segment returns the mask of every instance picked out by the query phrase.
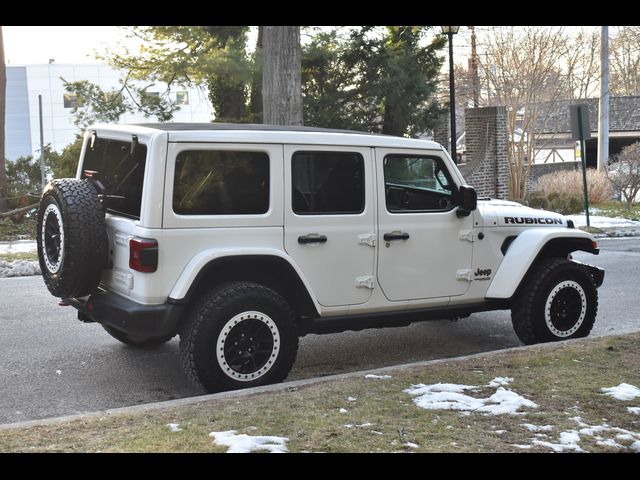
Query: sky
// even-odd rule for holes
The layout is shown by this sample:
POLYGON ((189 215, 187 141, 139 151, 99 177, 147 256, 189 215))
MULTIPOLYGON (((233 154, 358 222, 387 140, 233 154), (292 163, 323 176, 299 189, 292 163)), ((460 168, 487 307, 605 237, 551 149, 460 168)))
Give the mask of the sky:
POLYGON ((107 46, 115 46, 119 40, 124 38, 124 32, 116 26, 3 26, 3 33, 6 63, 12 65, 48 63, 50 59, 54 59, 56 63, 96 63, 95 52, 103 52, 107 46), (47 39, 41 42, 33 39, 47 39))

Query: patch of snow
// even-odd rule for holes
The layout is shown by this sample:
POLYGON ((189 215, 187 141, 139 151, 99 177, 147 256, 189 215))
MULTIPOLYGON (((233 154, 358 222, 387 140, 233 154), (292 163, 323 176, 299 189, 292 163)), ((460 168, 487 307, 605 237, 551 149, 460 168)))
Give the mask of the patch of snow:
POLYGON ((637 397, 640 397, 640 389, 637 387, 626 383, 622 383, 616 387, 604 388, 600 389, 607 395, 619 400, 631 400, 637 397))
MULTIPOLYGON (((640 230, 640 222, 635 221, 622 218, 617 218, 594 215, 589 215, 590 224, 592 227, 601 228, 630 227, 636 227, 640 230)), ((565 217, 573 221, 576 227, 582 226, 586 226, 586 215, 568 215, 565 217)))
POLYGON ((345 408, 341 408, 337 411, 339 411, 339 413, 344 414, 348 413, 348 410, 344 409, 345 408))
POLYGON ((587 424, 583 422, 581 417, 579 416, 575 416, 570 418, 570 420, 572 420, 579 424, 579 426, 584 427, 588 427, 588 424, 587 424))
POLYGON ((606 439, 608 440, 600 441, 596 441, 596 444, 602 446, 606 446, 616 448, 623 448, 623 447, 612 439, 606 439))
POLYGON ((373 430, 368 430, 372 433, 378 435, 384 435, 384 433, 382 432, 377 431, 373 430))
POLYGON ((631 413, 635 414, 640 415, 640 407, 627 407, 627 410, 631 413))
POLYGON ((58 375, 61 375, 62 373, 62 371, 61 370, 57 370, 54 372, 58 375))
POLYGON ((343 425, 343 427, 348 428, 368 428, 374 425, 375 424, 370 423, 366 422, 368 423, 358 424, 347 424, 343 425))
POLYGON ((8 262, 0 259, 0 278, 4 278, 24 276, 33 276, 42 274, 41 273, 38 261, 18 260, 8 262))
POLYGON ((36 241, 30 240, 16 240, 18 241, 6 242, 0 242, 0 254, 13 253, 23 253, 34 252, 37 250, 37 246, 36 241))
POLYGON ((252 436, 244 434, 239 434, 234 430, 219 432, 212 432, 208 435, 213 437, 215 444, 229 447, 226 453, 248 453, 265 450, 271 453, 285 453, 288 451, 285 444, 289 439, 285 437, 271 436, 252 436))
POLYGON ((529 430, 534 432, 541 431, 549 431, 553 430, 553 426, 551 425, 547 425, 539 426, 527 423, 520 424, 529 430))
POLYGON ((179 424, 177 423, 169 423, 165 426, 167 426, 171 432, 177 432, 182 431, 182 428, 179 428, 179 424))
POLYGON ((635 439, 633 435, 625 433, 626 434, 617 434, 615 438, 622 441, 634 441, 635 439))
POLYGON ((513 444, 513 446, 522 449, 531 449, 532 447, 532 445, 525 445, 517 444, 513 444))
POLYGON ((640 453, 640 440, 637 440, 629 447, 632 451, 640 453))
POLYGON ((494 433, 501 435, 507 432, 506 430, 495 430, 494 433))
POLYGON ((488 386, 491 387, 496 388, 500 386, 504 386, 509 384, 509 383, 513 381, 513 378, 509 377, 495 377, 494 379, 489 382, 488 386))
POLYGON ((350 396, 347 398, 348 402, 355 402, 357 399, 357 397, 352 397, 350 396))
POLYGON ((363 378, 368 379, 386 379, 393 378, 389 375, 382 375, 368 374, 363 378))
POLYGON ((461 393, 467 390, 474 390, 476 386, 437 383, 439 384, 426 385, 422 384, 414 385, 403 391, 414 397, 413 401, 418 407, 433 410, 459 410, 464 413, 479 412, 496 415, 505 414, 515 414, 520 407, 537 408, 536 404, 512 391, 499 386, 495 393, 487 398, 477 398, 461 393))
POLYGON ((411 442, 407 442, 403 445, 409 448, 411 448, 415 449, 419 448, 419 445, 416 444, 411 442))
POLYGON ((531 442, 535 445, 538 445, 550 448, 555 452, 563 452, 567 450, 570 450, 578 452, 585 452, 578 444, 580 441, 580 436, 576 430, 571 430, 569 431, 561 432, 558 443, 554 443, 535 439, 531 442))

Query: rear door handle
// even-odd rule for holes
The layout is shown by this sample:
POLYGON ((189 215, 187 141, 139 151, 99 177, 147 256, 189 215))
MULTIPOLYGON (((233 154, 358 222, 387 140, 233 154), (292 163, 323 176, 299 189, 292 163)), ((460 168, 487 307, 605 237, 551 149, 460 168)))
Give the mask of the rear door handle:
POLYGON ((311 234, 309 235, 298 236, 298 243, 301 244, 324 243, 328 242, 327 241, 327 237, 324 235, 311 234))
POLYGON ((410 234, 403 232, 392 232, 390 233, 385 233, 383 237, 384 241, 399 240, 406 240, 410 238, 410 234))

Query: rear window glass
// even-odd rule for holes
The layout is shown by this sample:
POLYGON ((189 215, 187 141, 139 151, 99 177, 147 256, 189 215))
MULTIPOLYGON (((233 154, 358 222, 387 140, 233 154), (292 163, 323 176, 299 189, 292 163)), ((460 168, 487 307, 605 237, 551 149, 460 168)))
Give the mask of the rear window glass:
POLYGON ((206 150, 181 151, 176 157, 173 199, 172 203, 174 212, 183 215, 227 215, 260 214, 266 213, 269 208, 269 157, 265 152, 206 150))
POLYGON ((94 171, 93 177, 100 181, 105 188, 104 193, 109 196, 107 202, 109 212, 135 218, 140 218, 142 193, 147 152, 147 146, 138 143, 132 155, 131 150, 131 142, 101 138, 97 137, 92 148, 88 145, 85 153, 82 178, 86 178, 84 171, 94 171))

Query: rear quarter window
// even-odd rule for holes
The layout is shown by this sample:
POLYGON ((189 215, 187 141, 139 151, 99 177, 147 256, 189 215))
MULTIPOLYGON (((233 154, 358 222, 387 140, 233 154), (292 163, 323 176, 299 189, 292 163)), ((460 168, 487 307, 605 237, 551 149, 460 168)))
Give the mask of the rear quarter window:
POLYGON ((252 151, 202 150, 187 150, 179 153, 176 158, 173 197, 172 204, 174 212, 181 215, 236 215, 265 214, 269 209, 269 157, 267 153, 252 151))

